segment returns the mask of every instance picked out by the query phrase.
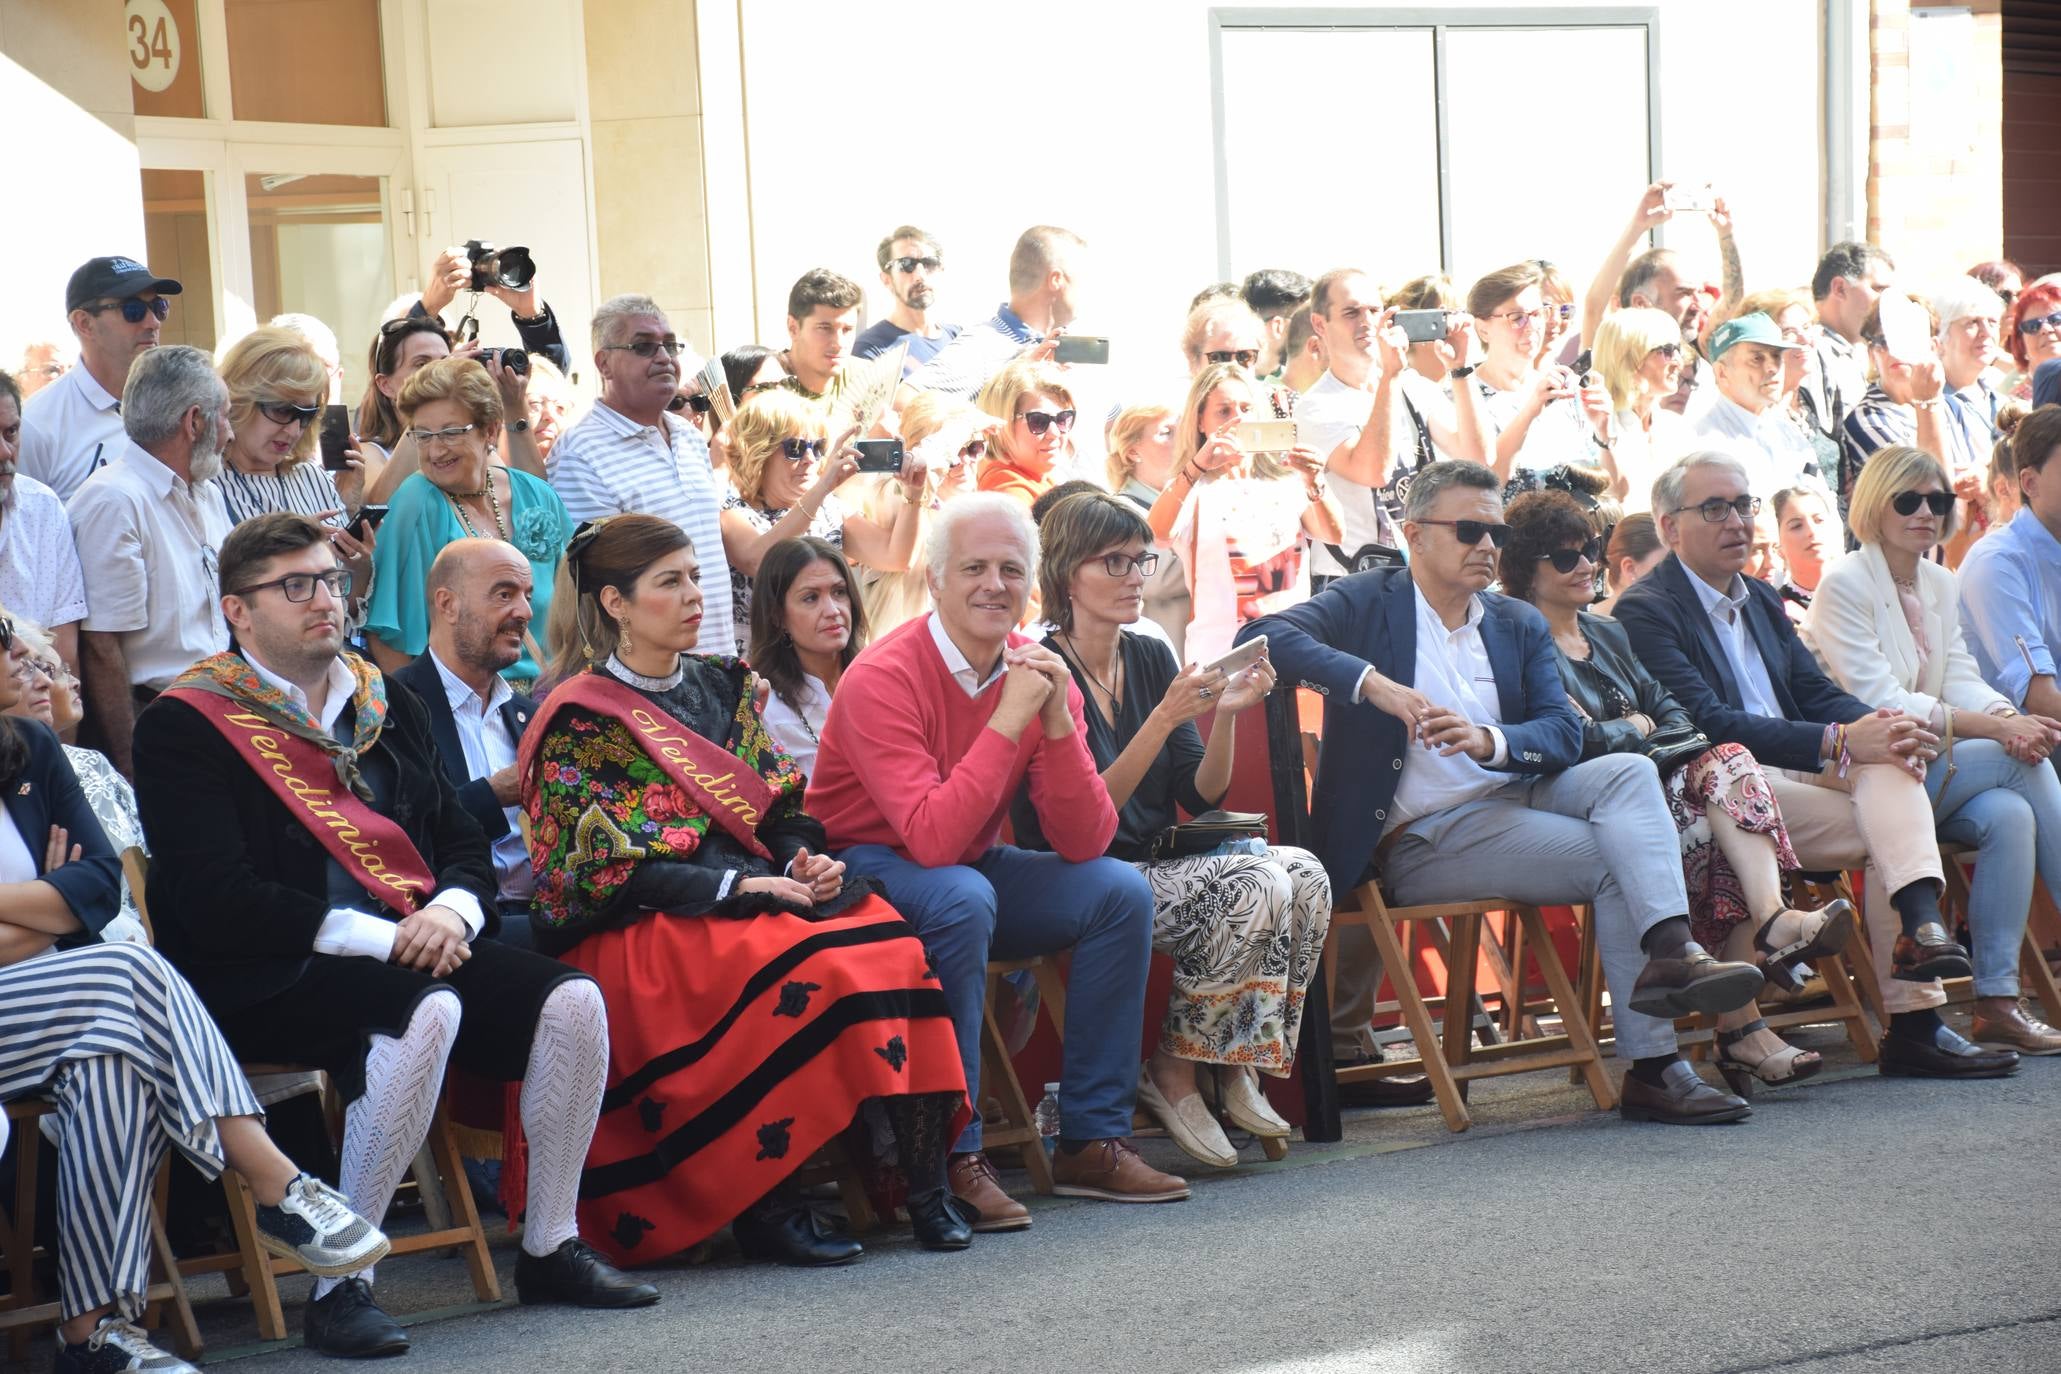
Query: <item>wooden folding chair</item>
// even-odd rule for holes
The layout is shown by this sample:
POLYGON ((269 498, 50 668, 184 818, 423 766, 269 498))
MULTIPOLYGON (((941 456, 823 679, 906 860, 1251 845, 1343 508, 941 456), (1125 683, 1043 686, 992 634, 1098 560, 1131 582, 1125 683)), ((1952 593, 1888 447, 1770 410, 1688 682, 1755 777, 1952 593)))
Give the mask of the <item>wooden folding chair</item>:
MULTIPOLYGON (((2020 966, 2022 989, 2035 998, 2047 1023, 2061 1022, 2061 990, 2045 957, 2042 929, 2052 929, 2042 918, 2054 910, 2053 898, 2036 877, 2034 899, 2021 945, 2020 966)), ((1966 921, 1970 910, 1971 880, 1967 867, 1975 862, 1976 850, 1949 842, 1938 846, 1946 884, 1942 905, 1966 921)), ((1944 986, 1949 1003, 1964 1003, 1975 999, 1972 977, 1946 980, 1944 986)))
POLYGON ((1049 1018, 1056 1032, 1064 1026, 1065 982, 1055 964, 1047 956, 1021 960, 991 961, 988 966, 981 1039, 983 1096, 993 1096, 1001 1106, 1002 1122, 983 1126, 983 1149, 1016 1149, 1036 1192, 1050 1195, 1054 1187, 1051 1165, 1034 1120, 1034 1103, 1028 1098, 1016 1072, 1006 1039, 994 1012, 998 985, 1005 975, 1027 971, 1034 977, 1040 996, 1040 1014, 1049 1018))

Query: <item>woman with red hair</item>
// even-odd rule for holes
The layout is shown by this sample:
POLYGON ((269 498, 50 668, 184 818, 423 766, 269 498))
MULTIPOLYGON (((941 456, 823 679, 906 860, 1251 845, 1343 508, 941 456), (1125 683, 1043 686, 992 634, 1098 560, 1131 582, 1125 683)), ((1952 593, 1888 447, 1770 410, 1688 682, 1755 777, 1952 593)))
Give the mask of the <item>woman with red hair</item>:
POLYGON ((2031 400, 2031 379, 2040 363, 2061 357, 2061 274, 2050 274, 2024 286, 2014 300, 2004 322, 2004 342, 2017 366, 2019 375, 2010 382, 2008 394, 2022 400, 2031 400))

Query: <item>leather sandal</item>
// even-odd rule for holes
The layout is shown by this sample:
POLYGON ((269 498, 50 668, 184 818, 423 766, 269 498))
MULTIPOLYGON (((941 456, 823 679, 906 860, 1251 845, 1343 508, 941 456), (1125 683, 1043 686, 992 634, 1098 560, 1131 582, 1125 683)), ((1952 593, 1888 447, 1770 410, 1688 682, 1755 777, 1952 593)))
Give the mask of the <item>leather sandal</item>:
POLYGON ((1812 960, 1837 954, 1846 947, 1853 929, 1851 902, 1839 898, 1814 912, 1783 907, 1759 927, 1751 942, 1757 963, 1771 984, 1794 993, 1801 990, 1809 975, 1805 966, 1812 960), (1803 917, 1795 939, 1780 947, 1771 944, 1770 934, 1784 917, 1803 917))
POLYGON ((1749 1061, 1733 1053, 1733 1047, 1758 1032, 1769 1030, 1764 1019, 1757 1018, 1736 1030, 1716 1032, 1716 1066, 1733 1093, 1743 1099, 1751 1100, 1755 1080, 1766 1086, 1782 1086, 1814 1077, 1823 1067, 1823 1059, 1817 1052, 1786 1044, 1757 1061, 1749 1061))

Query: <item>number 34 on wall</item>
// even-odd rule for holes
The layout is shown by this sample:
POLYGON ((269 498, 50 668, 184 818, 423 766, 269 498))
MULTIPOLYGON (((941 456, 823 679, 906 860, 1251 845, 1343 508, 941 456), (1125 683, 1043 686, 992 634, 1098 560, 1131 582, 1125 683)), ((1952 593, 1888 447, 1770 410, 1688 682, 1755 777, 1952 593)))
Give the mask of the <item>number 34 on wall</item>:
POLYGON ((137 85, 150 92, 163 92, 172 85, 181 67, 182 40, 177 22, 164 0, 126 0, 125 17, 133 79, 137 85))

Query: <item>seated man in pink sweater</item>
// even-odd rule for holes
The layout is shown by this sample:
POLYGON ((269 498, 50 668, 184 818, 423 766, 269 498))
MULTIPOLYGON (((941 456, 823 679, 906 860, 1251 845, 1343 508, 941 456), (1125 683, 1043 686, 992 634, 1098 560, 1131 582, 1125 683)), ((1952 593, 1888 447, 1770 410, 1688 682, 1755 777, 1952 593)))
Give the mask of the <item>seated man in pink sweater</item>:
MULTIPOLYGON (((1148 1167, 1127 1141, 1138 1074, 1153 906, 1149 885, 1132 866, 1104 857, 1117 818, 1082 735, 1082 698, 1061 658, 1013 630, 1024 616, 1035 575, 1036 532, 1022 504, 996 494, 972 494, 944 506, 929 531, 928 576, 936 611, 905 624, 865 650, 844 673, 827 716, 806 803, 851 871, 876 877, 929 950, 955 1023, 972 1103, 979 1103, 980 1041, 987 962, 1073 950, 1064 1038, 1060 1141, 1053 1167, 1059 1193, 1127 1203, 1186 1199, 1186 1182, 1148 1167), (1001 823, 1025 778, 1052 853, 999 844, 1001 823)), ((979 1112, 951 1152, 952 1191, 978 1213, 977 1232, 1027 1228, 1030 1213, 1001 1190, 981 1149, 979 1112)))

